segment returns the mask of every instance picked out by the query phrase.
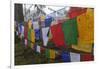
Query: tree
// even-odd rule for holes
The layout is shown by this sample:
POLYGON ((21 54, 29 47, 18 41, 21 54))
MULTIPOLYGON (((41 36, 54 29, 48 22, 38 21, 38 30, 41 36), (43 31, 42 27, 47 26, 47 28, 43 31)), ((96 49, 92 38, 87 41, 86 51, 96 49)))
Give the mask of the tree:
POLYGON ((19 23, 24 21, 23 12, 23 8, 22 4, 15 4, 14 8, 15 6, 14 12, 15 18, 15 22, 16 21, 19 23))

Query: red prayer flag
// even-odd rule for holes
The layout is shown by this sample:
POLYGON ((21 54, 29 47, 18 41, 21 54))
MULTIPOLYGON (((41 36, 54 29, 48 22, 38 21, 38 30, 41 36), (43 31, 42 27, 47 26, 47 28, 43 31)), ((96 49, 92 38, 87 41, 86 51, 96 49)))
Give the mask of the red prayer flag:
POLYGON ((68 13, 68 15, 70 19, 74 18, 79 15, 86 12, 86 8, 73 7, 71 7, 68 13))
POLYGON ((62 25, 63 24, 59 23, 56 25, 51 26, 51 28, 52 40, 57 47, 64 46, 65 46, 64 38, 64 34, 62 30, 62 25))
POLYGON ((81 61, 93 61, 94 60, 94 56, 91 54, 82 54, 81 57, 81 61))

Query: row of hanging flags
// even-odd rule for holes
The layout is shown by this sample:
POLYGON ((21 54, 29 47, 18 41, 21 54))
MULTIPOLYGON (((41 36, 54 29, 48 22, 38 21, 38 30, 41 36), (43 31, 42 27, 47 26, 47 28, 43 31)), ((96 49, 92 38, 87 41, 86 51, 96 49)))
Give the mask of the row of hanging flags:
POLYGON ((62 61, 66 62, 81 61, 86 61, 93 60, 93 52, 94 36, 94 12, 93 8, 83 8, 71 7, 71 8, 68 13, 68 19, 56 20, 55 22, 54 18, 51 17, 41 16, 38 21, 29 20, 28 23, 16 23, 16 35, 19 36, 20 39, 24 39, 24 43, 25 47, 30 46, 34 51, 40 53, 40 55, 43 51, 45 53, 45 57, 48 58, 52 59, 56 59, 58 54, 60 54, 62 61), (81 51, 77 53, 75 52, 71 52, 67 50, 62 50, 67 48, 76 50, 77 51, 81 51), (84 52, 86 53, 81 53, 84 52), (57 48, 59 49, 56 49, 57 48))

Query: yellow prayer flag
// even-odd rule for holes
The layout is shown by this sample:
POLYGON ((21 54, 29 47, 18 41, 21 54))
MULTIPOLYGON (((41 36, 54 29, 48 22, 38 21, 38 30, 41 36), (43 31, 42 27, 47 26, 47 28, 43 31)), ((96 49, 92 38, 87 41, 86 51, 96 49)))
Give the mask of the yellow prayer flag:
POLYGON ((86 16, 87 22, 85 23, 89 24, 86 26, 88 26, 87 30, 89 30, 86 32, 89 32, 88 36, 85 37, 90 39, 85 40, 88 41, 91 43, 94 43, 94 10, 92 9, 87 9, 86 16))
POLYGON ((33 48, 35 41, 35 32, 32 28, 31 31, 31 40, 32 44, 31 42, 31 48, 33 48))
POLYGON ((29 20, 28 23, 28 29, 31 29, 32 24, 32 20, 29 20))
POLYGON ((40 18, 42 22, 43 21, 45 20, 45 16, 42 15, 40 18))
POLYGON ((50 50, 50 57, 51 59, 55 59, 55 51, 51 49, 50 50))
POLYGON ((77 46, 73 45, 72 44, 72 48, 77 50, 85 52, 90 52, 88 53, 92 52, 93 47, 91 43, 89 44, 86 43, 79 40, 78 43, 78 45, 77 46))
POLYGON ((51 29, 49 32, 49 40, 52 39, 51 29))
POLYGON ((80 40, 88 44, 92 43, 91 44, 94 42, 94 16, 93 9, 87 9, 87 12, 82 14, 78 16, 77 17, 77 22, 79 35, 79 40, 80 40))

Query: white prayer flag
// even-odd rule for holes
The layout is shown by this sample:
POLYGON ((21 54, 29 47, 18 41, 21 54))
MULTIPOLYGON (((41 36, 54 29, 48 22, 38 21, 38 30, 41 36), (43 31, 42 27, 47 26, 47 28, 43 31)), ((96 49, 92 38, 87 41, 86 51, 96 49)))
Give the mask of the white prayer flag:
POLYGON ((76 53, 74 53, 70 52, 71 63, 72 62, 79 62, 80 60, 80 54, 76 53))
POLYGON ((33 28, 35 29, 39 29, 39 25, 38 21, 34 21, 32 22, 33 24, 33 28))
POLYGON ((43 42, 44 46, 46 46, 49 38, 48 37, 47 35, 49 30, 49 27, 45 27, 47 28, 42 28, 42 32, 43 42))
POLYGON ((41 46, 37 45, 37 49, 36 49, 39 54, 40 52, 40 47, 41 46))

